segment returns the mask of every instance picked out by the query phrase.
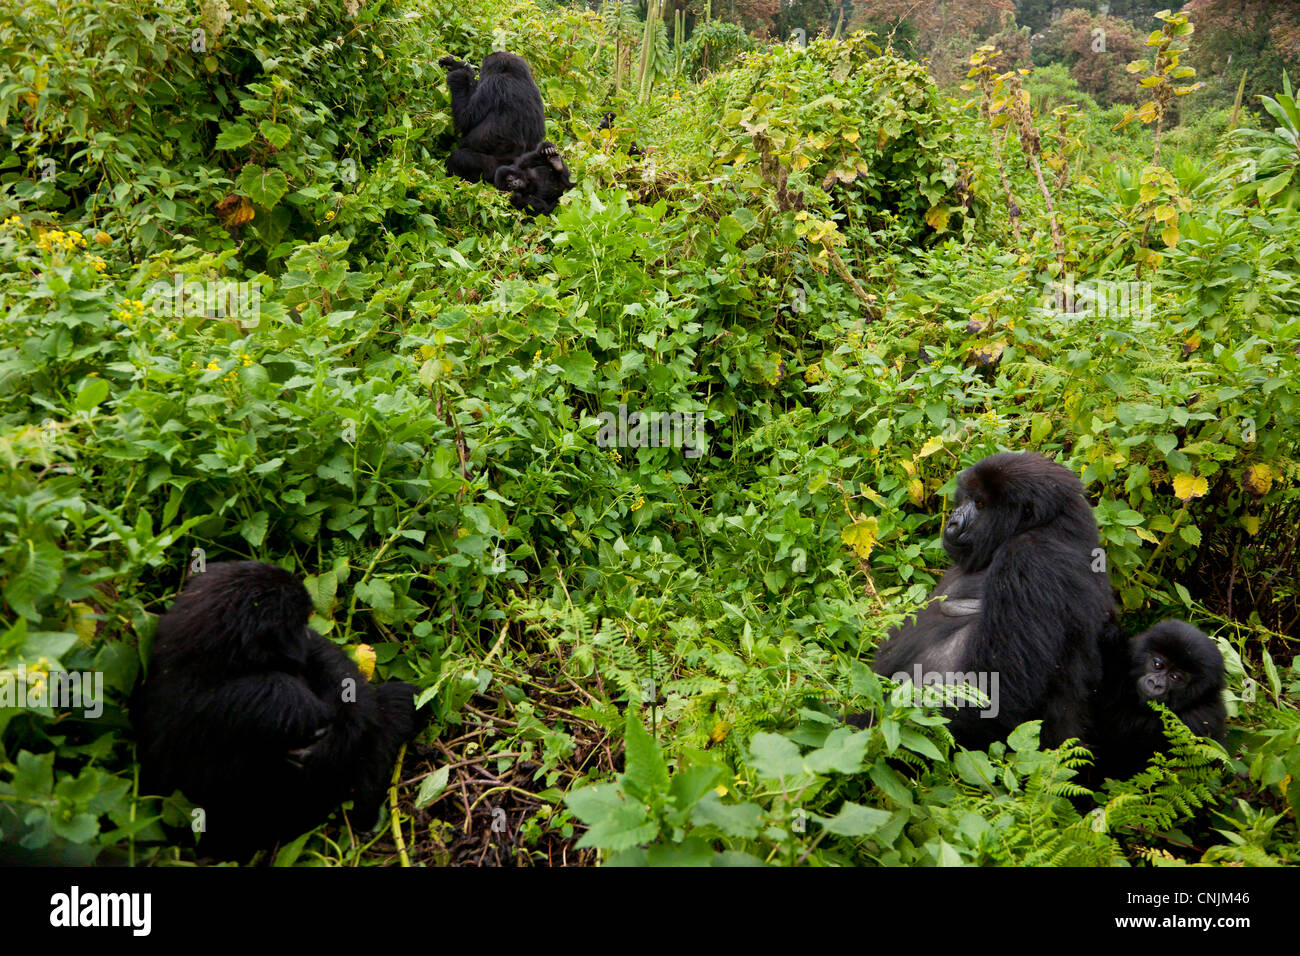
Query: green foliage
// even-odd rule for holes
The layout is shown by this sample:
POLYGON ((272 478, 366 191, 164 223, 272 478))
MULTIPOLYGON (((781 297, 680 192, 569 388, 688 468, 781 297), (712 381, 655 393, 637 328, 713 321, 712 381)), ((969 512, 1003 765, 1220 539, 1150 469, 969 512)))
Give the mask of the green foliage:
MULTIPOLYGON (((318 630, 341 644, 373 646, 378 676, 415 681, 429 730, 407 758, 398 819, 421 862, 461 862, 462 793, 485 815, 508 792, 522 801, 515 848, 529 861, 603 857, 611 862, 797 865, 1292 861, 1296 839, 1296 672, 1273 665, 1300 610, 1293 536, 1300 511, 1298 212, 1272 193, 1266 215, 1198 153, 1146 171, 1129 168, 1152 140, 1086 103, 1059 127, 1039 113, 1062 247, 1060 261, 1020 137, 993 141, 988 122, 942 96, 921 66, 877 50, 866 36, 759 48, 727 25, 696 25, 683 74, 629 98, 629 10, 544 10, 524 0, 241 3, 187 7, 109 2, 27 5, 0 23, 0 486, 0 694, 0 762, 0 837, 47 861, 175 863, 195 858, 184 800, 138 790, 127 702, 148 660, 153 625, 195 558, 263 557, 306 573, 318 630), (1083 750, 1040 751, 1031 725, 983 754, 954 749, 940 716, 870 674, 870 649, 932 588, 945 559, 937 537, 958 468, 1005 447, 1038 449, 1081 473, 1095 504, 1113 580, 1135 622, 1178 612, 1231 634, 1234 775, 1218 785, 1218 749, 1183 738, 1144 775, 1101 794, 1104 827, 1077 781, 1083 750), (523 224, 496 190, 447 178, 441 161, 452 140, 441 54, 475 59, 500 46, 528 55, 547 102, 549 131, 580 181, 554 215, 523 224), (619 408, 692 416, 698 442, 610 446, 605 428, 619 408), (104 675, 103 712, 55 706, 29 691, 86 671, 104 675), (1128 305, 1056 296, 1121 283, 1128 305), (1012 237, 1001 172, 1021 209, 1012 237), (848 710, 872 715, 864 731, 840 725, 848 710), (606 108, 620 112, 615 131, 595 131, 606 108)), ((361 845, 332 823, 280 850, 279 864, 389 862, 384 834, 361 845)), ((1033 94, 1073 97, 1052 75, 1033 94)))
POLYGON ((1264 109, 1278 125, 1271 130, 1244 128, 1233 131, 1232 138, 1236 145, 1232 153, 1237 165, 1234 171, 1242 183, 1232 195, 1233 200, 1255 199, 1262 208, 1276 204, 1294 210, 1300 203, 1300 111, 1288 76, 1283 74, 1283 91, 1275 97, 1260 96, 1264 109))
POLYGON ((724 68, 741 54, 755 48, 755 42, 739 25, 722 20, 711 20, 702 24, 697 24, 683 47, 682 55, 684 68, 688 76, 698 79, 716 70, 724 68))

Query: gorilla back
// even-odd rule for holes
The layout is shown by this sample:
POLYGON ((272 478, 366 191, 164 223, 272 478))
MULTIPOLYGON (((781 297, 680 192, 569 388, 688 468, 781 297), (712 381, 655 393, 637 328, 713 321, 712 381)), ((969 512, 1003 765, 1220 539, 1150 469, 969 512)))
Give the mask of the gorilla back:
POLYGON ((949 708, 950 730, 963 746, 982 748, 1026 720, 1043 719, 1041 743, 1051 747, 1070 737, 1089 738, 1101 675, 1101 643, 1112 638, 1116 624, 1116 610, 1094 518, 1078 478, 1063 467, 1033 453, 999 453, 985 459, 958 475, 955 507, 943 531, 943 546, 954 562, 915 618, 892 631, 877 653, 874 669, 883 676, 941 684, 976 683, 992 698, 986 710, 971 704, 949 708))
POLYGON ((343 800, 353 798, 357 818, 363 827, 374 823, 397 750, 417 732, 412 686, 395 680, 372 687, 341 649, 307 627, 312 605, 306 589, 291 573, 270 564, 248 561, 210 564, 206 572, 191 579, 159 623, 149 673, 132 704, 145 792, 167 795, 177 788, 205 814, 200 851, 218 857, 242 856, 317 826, 343 800))

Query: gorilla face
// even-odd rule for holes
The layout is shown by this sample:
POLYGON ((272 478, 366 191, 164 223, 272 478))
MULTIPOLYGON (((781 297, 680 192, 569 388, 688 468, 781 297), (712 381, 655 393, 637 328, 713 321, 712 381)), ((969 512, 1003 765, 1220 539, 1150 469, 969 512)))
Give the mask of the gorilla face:
POLYGON ((1222 680, 1223 668, 1222 655, 1210 640, 1194 628, 1180 621, 1166 621, 1158 625, 1139 638, 1134 644, 1131 675, 1141 700, 1164 703, 1177 713, 1180 709, 1215 693, 1222 680))

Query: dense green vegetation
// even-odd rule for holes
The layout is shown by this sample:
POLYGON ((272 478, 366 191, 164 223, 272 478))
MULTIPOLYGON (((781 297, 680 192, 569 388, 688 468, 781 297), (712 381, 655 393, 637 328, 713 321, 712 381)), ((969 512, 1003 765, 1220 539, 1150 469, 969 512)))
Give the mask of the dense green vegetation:
POLYGON ((1175 124, 1190 33, 1177 17, 1143 25, 1158 32, 1127 97, 1101 109, 1059 65, 1025 76, 978 52, 967 90, 940 89, 924 68, 860 35, 763 46, 720 24, 676 46, 618 5, 596 14, 514 0, 207 0, 197 14, 179 0, 3 0, 0 45, 0 675, 30 691, 65 671, 102 672, 107 694, 101 716, 0 698, 0 840, 41 860, 161 863, 196 859, 182 797, 139 793, 128 706, 160 614, 197 558, 261 557, 306 574, 321 634, 374 650, 377 674, 416 682, 428 729, 403 757, 386 826, 366 839, 340 817, 279 851, 279 864, 573 862, 854 864, 1296 862, 1300 763, 1297 554, 1300 519, 1300 108, 1279 74, 1270 97, 1175 124), (1040 750, 1032 723, 986 753, 955 749, 941 719, 870 674, 871 649, 930 589, 945 564, 938 533, 958 469, 1000 449, 1035 449, 1073 468, 1088 486, 1129 632, 1167 615, 1189 618, 1215 637, 1228 660, 1231 719, 1226 751, 1170 724, 1175 747, 1139 777, 1089 793, 1072 780, 1084 750, 1040 750), (453 140, 440 54, 476 60, 497 47, 526 55, 547 101, 549 131, 580 182, 555 216, 522 223, 501 192, 447 178, 441 164, 453 140), (605 447, 600 416, 619 409, 703 416, 703 447, 605 447), (232 316, 177 290, 190 282, 245 296, 232 316), (876 712, 865 732, 838 726, 847 709, 876 712))

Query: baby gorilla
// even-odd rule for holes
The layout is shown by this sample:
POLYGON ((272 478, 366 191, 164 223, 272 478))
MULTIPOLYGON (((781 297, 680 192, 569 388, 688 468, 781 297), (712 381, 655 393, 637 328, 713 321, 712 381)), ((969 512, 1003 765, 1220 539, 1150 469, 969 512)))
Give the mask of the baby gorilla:
POLYGON ((1155 752, 1165 750, 1168 744, 1159 715, 1147 702, 1163 703, 1196 734, 1222 741, 1225 735, 1226 710, 1222 697, 1224 670, 1222 655, 1211 639, 1194 627, 1180 620, 1163 621, 1132 640, 1126 662, 1113 655, 1107 663, 1108 704, 1102 717, 1103 731, 1098 753, 1098 766, 1104 777, 1127 778, 1142 770, 1155 752))
POLYGON ((561 196, 573 186, 567 166, 554 144, 546 140, 536 149, 521 156, 512 164, 497 167, 494 183, 497 189, 511 193, 510 202, 516 208, 532 216, 548 214, 554 211, 561 196))
POLYGON ((189 583, 159 622, 149 674, 133 703, 144 789, 150 793, 167 794, 178 788, 206 815, 201 851, 222 858, 240 857, 318 826, 342 800, 353 799, 356 817, 364 826, 374 823, 398 749, 417 732, 412 686, 396 680, 372 687, 340 648, 306 626, 313 606, 307 591, 292 573, 264 562, 216 562, 189 583))

